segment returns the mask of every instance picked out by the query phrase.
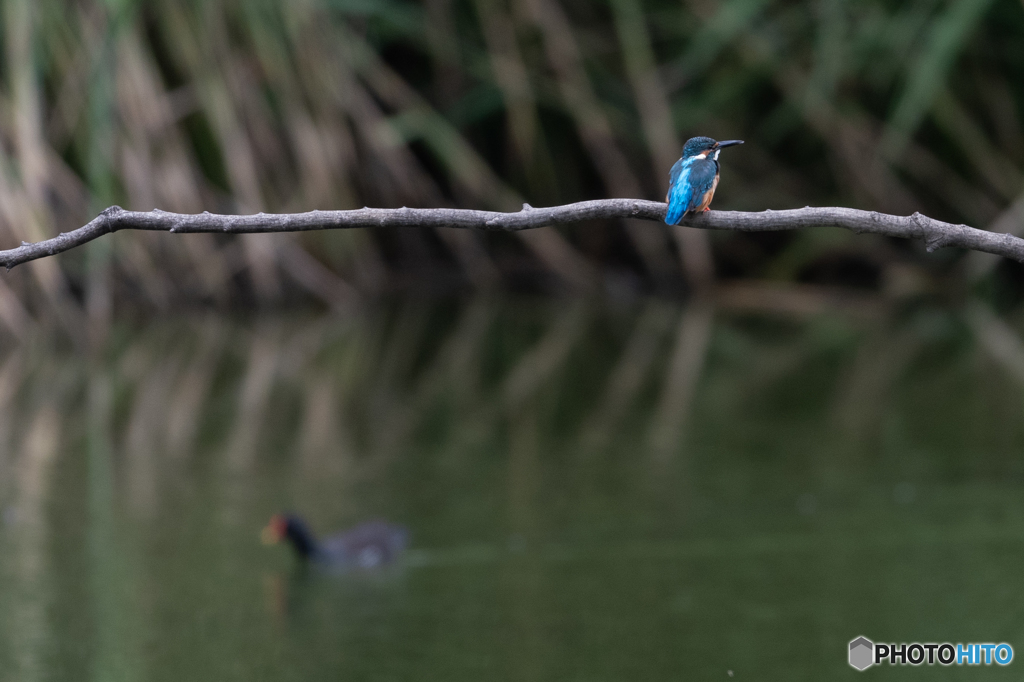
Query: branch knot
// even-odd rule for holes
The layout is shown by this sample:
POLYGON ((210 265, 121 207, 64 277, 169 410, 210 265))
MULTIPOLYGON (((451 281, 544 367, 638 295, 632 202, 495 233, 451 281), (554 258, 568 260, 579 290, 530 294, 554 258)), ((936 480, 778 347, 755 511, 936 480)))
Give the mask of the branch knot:
POLYGON ((118 230, 117 220, 125 211, 123 208, 117 205, 112 205, 101 212, 99 216, 103 218, 103 222, 108 232, 114 232, 118 230))

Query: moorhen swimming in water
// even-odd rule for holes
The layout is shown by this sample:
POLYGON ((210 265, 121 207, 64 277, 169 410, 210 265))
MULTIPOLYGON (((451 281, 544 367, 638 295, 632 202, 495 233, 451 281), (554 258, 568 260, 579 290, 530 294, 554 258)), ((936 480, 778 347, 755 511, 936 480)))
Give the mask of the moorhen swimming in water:
POLYGON ((317 564, 340 569, 354 568, 363 569, 375 569, 394 562, 405 548, 409 534, 405 527, 378 520, 363 523, 341 533, 317 540, 303 520, 296 516, 276 514, 260 534, 265 544, 274 544, 285 538, 289 541, 299 557, 317 564))

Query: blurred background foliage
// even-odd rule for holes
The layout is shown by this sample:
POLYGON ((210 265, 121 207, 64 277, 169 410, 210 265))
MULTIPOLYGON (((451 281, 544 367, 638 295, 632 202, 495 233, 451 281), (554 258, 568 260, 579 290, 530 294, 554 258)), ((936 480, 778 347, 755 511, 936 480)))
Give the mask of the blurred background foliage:
MULTIPOLYGON (((170 0, 5 1, 3 15, 3 90, 0 94, 0 239, 8 246, 79 227, 107 205, 185 212, 286 212, 378 206, 455 206, 504 210, 612 196, 663 198, 669 169, 686 137, 701 134, 748 141, 722 158, 724 175, 715 207, 745 210, 839 204, 904 214, 918 210, 940 219, 1008 232, 1024 226, 1024 4, 1019 0, 939 0, 840 2, 569 0, 170 0)), ((209 235, 120 234, 68 255, 19 268, 0 281, 0 320, 17 333, 44 307, 73 326, 84 309, 90 317, 108 318, 116 300, 162 310, 188 302, 277 304, 304 300, 338 308, 388 291, 500 286, 533 290, 610 288, 615 291, 668 291, 717 279, 865 288, 895 295, 943 294, 978 285, 1006 309, 1018 301, 1019 266, 951 252, 925 256, 922 246, 829 230, 764 235, 718 234, 626 221, 506 235, 410 230, 219 238, 209 235)))
MULTIPOLYGON (((723 675, 734 668, 758 679, 821 679, 848 670, 842 651, 856 633, 925 641, 1020 641, 1015 575, 1021 563, 1024 348, 1024 270, 1002 260, 832 229, 747 236, 624 221, 504 234, 412 229, 241 236, 118 233, 63 255, 18 266, 0 284, 0 509, 0 679, 182 679, 202 665, 228 679, 342 670, 364 677, 564 679, 569 668, 597 679, 723 675), (272 513, 292 506, 325 531, 378 514, 410 525, 414 540, 405 575, 359 601, 341 587, 288 574, 286 556, 256 546, 258 529, 272 513), (518 292, 600 294, 581 297, 518 296, 518 292), (710 295, 669 300, 702 286, 710 295)), ((277 212, 410 205, 508 210, 610 196, 661 198, 684 138, 699 134, 747 140, 726 154, 715 208, 749 210, 831 204, 929 216, 995 230, 1024 232, 1024 4, 1019 0, 581 2, 577 0, 4 0, 0 14, 0 249, 79 227, 109 205, 183 212, 277 212)))

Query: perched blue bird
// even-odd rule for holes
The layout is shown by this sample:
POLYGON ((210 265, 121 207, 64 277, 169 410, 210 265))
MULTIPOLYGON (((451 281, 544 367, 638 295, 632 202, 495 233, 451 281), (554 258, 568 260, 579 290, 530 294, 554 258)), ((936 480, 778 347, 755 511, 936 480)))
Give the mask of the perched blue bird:
POLYGON ((722 148, 735 145, 743 144, 742 140, 717 141, 707 137, 695 137, 688 140, 683 147, 682 156, 673 166, 670 172, 670 185, 666 199, 668 206, 665 222, 670 225, 677 225, 688 213, 708 210, 719 181, 719 155, 722 148))

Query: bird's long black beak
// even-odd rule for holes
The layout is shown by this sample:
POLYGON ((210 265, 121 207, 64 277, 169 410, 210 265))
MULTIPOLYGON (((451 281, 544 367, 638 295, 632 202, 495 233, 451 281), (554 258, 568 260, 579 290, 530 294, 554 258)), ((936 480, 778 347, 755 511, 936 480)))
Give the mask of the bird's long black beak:
POLYGON ((717 147, 720 148, 737 145, 740 145, 744 143, 742 140, 729 140, 727 141, 721 141, 717 143, 717 147))

